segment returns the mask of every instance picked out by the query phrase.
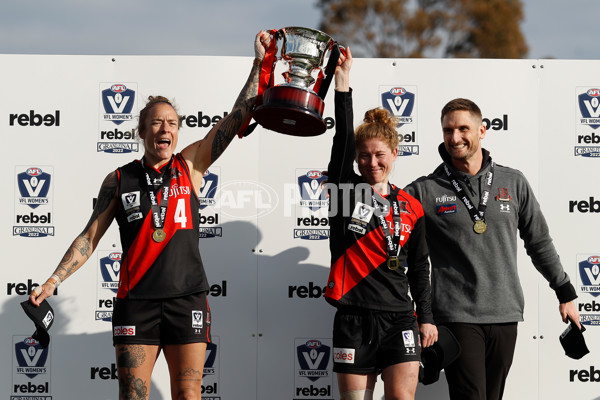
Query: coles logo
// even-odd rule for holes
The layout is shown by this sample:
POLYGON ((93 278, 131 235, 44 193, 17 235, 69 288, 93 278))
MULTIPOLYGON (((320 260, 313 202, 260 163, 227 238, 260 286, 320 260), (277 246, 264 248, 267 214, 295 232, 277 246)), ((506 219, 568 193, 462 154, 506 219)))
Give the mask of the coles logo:
POLYGON ((113 335, 116 336, 135 336, 135 326, 118 326, 114 327, 113 335))
POLYGON ((334 362, 339 363, 347 363, 354 364, 355 353, 355 349, 345 348, 338 348, 334 347, 333 352, 334 358, 334 362))

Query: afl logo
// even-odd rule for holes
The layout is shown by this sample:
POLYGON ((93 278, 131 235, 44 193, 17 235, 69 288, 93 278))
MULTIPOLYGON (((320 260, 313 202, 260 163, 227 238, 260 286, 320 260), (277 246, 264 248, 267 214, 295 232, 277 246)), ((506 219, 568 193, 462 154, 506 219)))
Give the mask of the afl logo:
POLYGON ((306 176, 309 178, 314 179, 318 179, 322 177, 322 173, 321 172, 316 170, 312 170, 312 171, 307 172, 306 176))
POLYGON ((123 92, 127 90, 126 86, 122 84, 115 84, 111 86, 110 90, 115 93, 119 93, 123 92))
POLYGON ((600 96, 600 89, 594 88, 595 89, 589 89, 586 94, 592 97, 596 97, 600 96))
POLYGON ((116 252, 114 253, 110 253, 108 256, 109 259, 113 261, 121 261, 122 255, 122 253, 118 253, 116 252))
POLYGON ((405 95, 406 91, 404 88, 400 87, 396 87, 389 90, 390 94, 397 96, 405 95))
POLYGON ((38 176, 42 174, 42 170, 39 168, 28 168, 26 172, 27 175, 32 176, 38 176))
POLYGON ((306 347, 310 349, 313 349, 321 347, 322 344, 320 340, 310 340, 306 342, 306 347))
POLYGON ((592 256, 587 259, 588 263, 593 264, 600 264, 600 256, 592 256))

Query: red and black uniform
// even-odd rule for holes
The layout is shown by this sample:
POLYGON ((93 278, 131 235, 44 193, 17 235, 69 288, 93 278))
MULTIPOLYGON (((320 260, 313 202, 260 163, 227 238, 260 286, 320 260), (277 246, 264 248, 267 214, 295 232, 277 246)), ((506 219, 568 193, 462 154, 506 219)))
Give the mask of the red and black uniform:
POLYGON ((192 184, 187 164, 181 155, 177 153, 171 161, 157 170, 136 160, 118 169, 118 193, 119 207, 116 218, 119 225, 123 254, 121 265, 119 287, 112 317, 114 344, 140 344, 159 345, 211 342, 211 318, 207 298, 208 284, 199 251, 199 201, 192 184), (161 241, 156 241, 152 238, 155 227, 149 190, 154 193, 158 207, 163 204, 162 191, 168 189, 169 193, 163 228, 166 237, 161 241))
MULTIPOLYGON (((413 313, 414 309, 411 295, 415 302, 418 321, 422 323, 433 323, 430 294, 428 251, 425 238, 424 214, 420 202, 402 190, 390 185, 390 193, 396 193, 401 215, 400 251, 398 255, 400 268, 393 270, 387 267, 388 254, 385 235, 375 215, 360 223, 356 218, 356 211, 361 208, 368 210, 374 206, 372 198, 373 191, 361 176, 354 172, 354 161, 356 153, 353 126, 352 92, 335 92, 336 128, 328 171, 328 181, 330 185, 330 235, 331 269, 325 296, 328 302, 339 308, 346 306, 372 310, 413 313)), ((385 220, 393 226, 392 212, 390 207, 385 220)), ((389 193, 385 199, 391 202, 389 193)))
POLYGON ((118 197, 120 205, 116 218, 119 225, 123 254, 117 298, 142 299, 159 299, 176 297, 205 291, 209 289, 198 246, 199 234, 199 201, 192 184, 187 164, 179 153, 173 157, 172 163, 167 163, 159 170, 143 165, 141 161, 136 160, 118 169, 118 197), (163 228, 167 237, 161 242, 154 241, 152 235, 154 228, 146 178, 146 171, 154 184, 153 190, 159 203, 162 197, 160 191, 163 186, 162 179, 171 179, 169 201, 163 228), (170 164, 171 172, 167 171, 170 164))

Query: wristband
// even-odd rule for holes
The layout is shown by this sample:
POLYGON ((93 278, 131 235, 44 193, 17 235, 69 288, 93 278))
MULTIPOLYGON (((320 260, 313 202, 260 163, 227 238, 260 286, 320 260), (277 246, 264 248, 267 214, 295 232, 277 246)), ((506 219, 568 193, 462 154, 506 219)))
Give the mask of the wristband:
POLYGON ((55 279, 54 286, 57 287, 62 283, 61 279, 58 275, 54 274, 48 279, 50 279, 54 278, 55 279))
POLYGON ((37 297, 42 293, 43 289, 42 290, 42 285, 39 285, 35 287, 32 292, 37 297))

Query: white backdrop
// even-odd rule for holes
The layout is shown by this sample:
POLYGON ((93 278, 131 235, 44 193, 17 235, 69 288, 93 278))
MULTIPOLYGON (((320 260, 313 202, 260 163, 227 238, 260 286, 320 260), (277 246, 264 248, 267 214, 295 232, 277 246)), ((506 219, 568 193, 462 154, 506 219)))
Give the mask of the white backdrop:
MULTIPOLYGON (((229 112, 253 61, 243 57, 27 56, 0 56, 3 69, 0 123, 6 170, 1 179, 5 194, 0 197, 0 241, 6 262, 0 282, 7 288, 0 297, 0 397, 14 399, 117 399, 117 385, 109 326, 120 254, 118 228, 113 224, 86 265, 64 283, 50 301, 57 313, 49 349, 43 350, 29 338, 34 328, 19 306, 34 285, 44 282, 91 214, 93 201, 104 177, 114 168, 141 156, 141 144, 130 138, 147 95, 161 94, 174 99, 185 117, 179 148, 205 135, 213 121, 229 112), (116 102, 111 88, 120 90, 124 101, 116 102)), ((593 214, 600 212, 600 196, 593 187, 599 176, 596 156, 600 156, 599 61, 517 60, 432 60, 356 59, 352 73, 357 124, 366 109, 388 104, 382 94, 397 94, 393 109, 404 119, 398 133, 405 137, 391 180, 400 187, 433 170, 440 162, 436 146, 441 142, 440 109, 451 98, 467 96, 479 104, 490 126, 484 144, 498 163, 522 170, 536 191, 566 270, 580 295, 577 301, 588 330, 585 334, 591 354, 578 361, 566 358, 557 338, 565 328, 559 318, 556 297, 530 263, 524 251, 519 254, 520 272, 526 297, 525 322, 520 324, 516 355, 506 389, 506 399, 600 399, 600 366, 595 363, 600 315, 600 256, 593 214)), ((200 245, 211 286, 214 344, 209 348, 204 377, 205 399, 239 400, 338 399, 330 355, 333 309, 321 298, 329 269, 328 226, 322 223, 327 210, 318 190, 299 192, 327 166, 333 130, 315 138, 297 138, 258 128, 251 136, 235 141, 209 172, 200 191, 202 230, 200 245)), ((161 356, 153 377, 151 399, 170 399, 166 366, 161 356)), ((446 398, 444 378, 435 385, 418 387, 417 399, 446 398)), ((333 126, 333 88, 326 99, 325 118, 333 126)), ((375 398, 383 396, 379 382, 375 398)))

